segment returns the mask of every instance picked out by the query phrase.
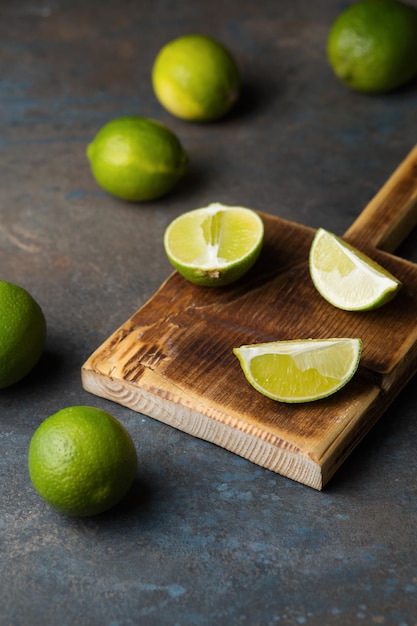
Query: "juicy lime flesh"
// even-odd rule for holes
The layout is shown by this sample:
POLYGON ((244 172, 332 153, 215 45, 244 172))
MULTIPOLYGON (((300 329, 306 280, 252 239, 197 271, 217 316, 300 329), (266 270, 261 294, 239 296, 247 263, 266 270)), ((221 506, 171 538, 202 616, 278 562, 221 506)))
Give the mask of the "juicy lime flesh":
POLYGON ((335 306, 348 310, 365 310, 381 306, 394 297, 401 285, 400 281, 374 261, 339 238, 323 229, 319 229, 313 242, 310 255, 310 271, 314 284, 323 297, 335 306))
POLYGON ((241 276, 252 266, 258 257, 263 243, 263 223, 260 217, 252 210, 239 207, 229 207, 216 203, 207 207, 186 213, 180 216, 170 224, 166 231, 164 239, 165 250, 172 264, 187 278, 193 282, 216 285, 227 284, 241 276))
POLYGON ((328 393, 338 385, 339 379, 335 377, 329 377, 321 375, 318 370, 312 367, 305 370, 300 370, 294 358, 288 355, 272 355, 254 357, 251 362, 251 374, 258 385, 273 395, 279 397, 302 397, 307 388, 309 391, 308 395, 314 396, 328 393))
POLYGON ((246 255, 256 244, 259 238, 259 226, 254 222, 253 217, 241 211, 225 210, 203 213, 197 216, 190 215, 173 227, 170 236, 170 250, 175 257, 187 264, 210 268, 216 268, 238 260, 246 255))
POLYGON ((352 377, 358 366, 362 345, 360 339, 347 339, 313 340, 304 340, 277 342, 241 347, 233 351, 238 358, 247 379, 258 391, 271 398, 285 402, 306 402, 327 397, 342 388, 352 377))
POLYGON ((84 516, 95 515, 112 507, 126 494, 132 483, 136 473, 137 457, 132 439, 121 423, 105 411, 91 407, 70 407, 60 411, 46 419, 35 432, 30 443, 28 461, 30 477, 34 486, 43 499, 60 512, 71 516, 84 516))

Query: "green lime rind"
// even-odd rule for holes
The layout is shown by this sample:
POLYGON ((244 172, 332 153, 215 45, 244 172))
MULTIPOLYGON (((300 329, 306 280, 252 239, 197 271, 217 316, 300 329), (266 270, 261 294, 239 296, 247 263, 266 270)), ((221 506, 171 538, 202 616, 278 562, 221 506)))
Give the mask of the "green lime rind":
POLYGON ((84 406, 76 406, 63 409, 44 420, 36 430, 30 442, 28 454, 28 467, 31 480, 38 494, 52 507, 61 513, 71 516, 85 517, 99 514, 111 508, 121 500, 128 492, 136 475, 137 467, 137 455, 132 438, 123 425, 107 412, 96 408, 84 406))
POLYGON ((195 34, 190 34, 175 39, 169 42, 161 49, 156 58, 152 70, 152 81, 154 92, 160 104, 174 116, 188 121, 201 122, 215 121, 223 117, 234 106, 240 95, 241 81, 239 69, 231 53, 219 42, 211 37, 195 34))
POLYGON ((114 196, 127 201, 140 202, 155 200, 169 193, 184 175, 188 167, 189 157, 176 135, 165 125, 147 118, 136 116, 128 116, 112 120, 102 127, 88 146, 86 152, 93 176, 102 189, 114 196))
POLYGON ((370 93, 379 93, 390 92, 409 82, 417 73, 417 8, 395 0, 362 0, 351 5, 336 18, 329 31, 326 47, 328 60, 336 76, 353 90, 370 93))
POLYGON ((165 230, 163 243, 166 254, 173 267, 186 279, 192 283, 205 287, 224 287, 240 279, 254 266, 262 250, 264 238, 264 225, 260 216, 253 210, 241 207, 232 207, 218 203, 213 203, 206 207, 183 213, 171 222, 165 230))
POLYGON ((181 264, 171 257, 169 259, 174 268, 186 279, 190 282, 197 285, 205 287, 224 287, 237 281, 243 277, 255 264, 261 252, 261 245, 245 257, 244 262, 240 261, 223 268, 201 268, 190 266, 188 267, 181 264))
POLYGON ((39 361, 44 350, 47 328, 44 314, 40 306, 24 288, 6 281, 0 281, 0 319, 1 323, 0 340, 0 390, 15 384, 27 376, 39 361))

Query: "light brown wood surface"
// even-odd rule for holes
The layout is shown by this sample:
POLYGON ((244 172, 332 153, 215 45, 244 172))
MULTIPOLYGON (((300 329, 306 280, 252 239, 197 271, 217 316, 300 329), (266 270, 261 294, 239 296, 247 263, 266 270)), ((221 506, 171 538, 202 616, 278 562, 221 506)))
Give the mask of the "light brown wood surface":
POLYGON ((240 282, 222 289, 201 288, 188 283, 177 272, 173 273, 148 302, 136 312, 95 351, 82 367, 82 384, 89 392, 124 405, 188 433, 223 447, 257 464, 316 489, 324 486, 417 370, 417 265, 391 254, 417 223, 417 146, 406 158, 345 234, 345 239, 379 262, 404 283, 396 299, 380 309, 368 312, 345 312, 332 307, 316 291, 309 276, 308 253, 315 233, 313 229, 262 213, 265 226, 265 244, 260 258, 253 269, 240 282), (288 405, 271 400, 258 393, 247 382, 232 348, 244 344, 279 340, 327 337, 361 337, 364 346, 360 367, 354 378, 339 392, 324 400, 303 404, 288 405))

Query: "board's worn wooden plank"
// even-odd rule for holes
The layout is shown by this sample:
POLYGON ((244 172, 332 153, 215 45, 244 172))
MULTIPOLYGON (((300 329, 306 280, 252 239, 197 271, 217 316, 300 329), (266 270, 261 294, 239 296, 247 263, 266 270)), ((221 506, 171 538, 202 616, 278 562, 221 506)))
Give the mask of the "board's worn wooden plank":
MULTIPOLYGON (((222 446, 252 461, 320 490, 417 369, 417 266, 373 247, 373 233, 378 230, 378 242, 383 241, 383 223, 389 232, 400 232, 400 222, 414 223, 417 180, 411 178, 417 158, 415 150, 404 162, 378 195, 378 203, 372 201, 359 218, 363 230, 369 225, 370 233, 359 231, 363 248, 403 281, 403 288, 393 301, 377 311, 354 313, 335 309, 318 294, 309 278, 308 255, 315 230, 265 214, 265 244, 261 256, 254 268, 240 282, 223 289, 202 288, 190 284, 174 272, 152 298, 96 350, 82 368, 83 385, 87 390, 149 415, 184 431, 222 446), (338 393, 324 400, 299 405, 278 403, 260 394, 248 384, 232 351, 234 346, 283 339, 337 337, 356 336, 362 339, 364 346, 360 369, 352 381, 338 393)), ((359 237, 354 226, 350 230, 350 239, 359 237)))
POLYGON ((364 408, 369 407, 379 392, 377 388, 363 389, 356 399, 350 400, 343 413, 339 414, 332 427, 320 442, 321 446, 315 450, 319 457, 279 436, 275 428, 267 429, 262 419, 256 420, 253 413, 235 416, 209 404, 206 397, 202 398, 190 397, 154 372, 146 368, 140 385, 107 376, 87 367, 83 371, 84 388, 97 395, 121 404, 189 434, 220 446, 261 466, 317 489, 321 489, 334 472, 342 463, 356 444, 373 425, 374 420, 369 419, 367 423, 361 420, 364 408), (337 445, 340 440, 343 445, 337 445))
POLYGON ((395 251, 400 244, 411 231, 417 223, 417 145, 393 173, 385 184, 369 203, 345 234, 345 238, 351 243, 361 248, 380 249, 389 252, 395 251))

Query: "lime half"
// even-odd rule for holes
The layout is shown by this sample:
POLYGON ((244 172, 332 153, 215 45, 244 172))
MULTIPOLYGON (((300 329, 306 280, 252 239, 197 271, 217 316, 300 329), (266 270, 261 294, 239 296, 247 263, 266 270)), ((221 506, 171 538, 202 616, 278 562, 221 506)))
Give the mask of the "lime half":
POLYGON ((320 228, 317 232, 310 248, 309 263, 310 275, 317 290, 329 303, 338 308, 351 311, 357 311, 374 309, 383 305, 393 298, 401 287, 401 282, 377 263, 332 233, 320 228))
POLYGON ((264 226, 261 217, 251 209, 235 206, 227 206, 220 203, 213 203, 208 206, 185 213, 173 220, 166 229, 164 237, 164 247, 169 260, 182 276, 193 283, 204 286, 223 286, 238 280, 253 266, 259 255, 263 244, 264 226))
POLYGON ((329 396, 344 387, 357 370, 362 349, 362 341, 356 338, 334 338, 330 339, 281 341, 242 346, 233 350, 240 363, 247 380, 257 391, 274 400, 289 403, 309 402, 329 396))

